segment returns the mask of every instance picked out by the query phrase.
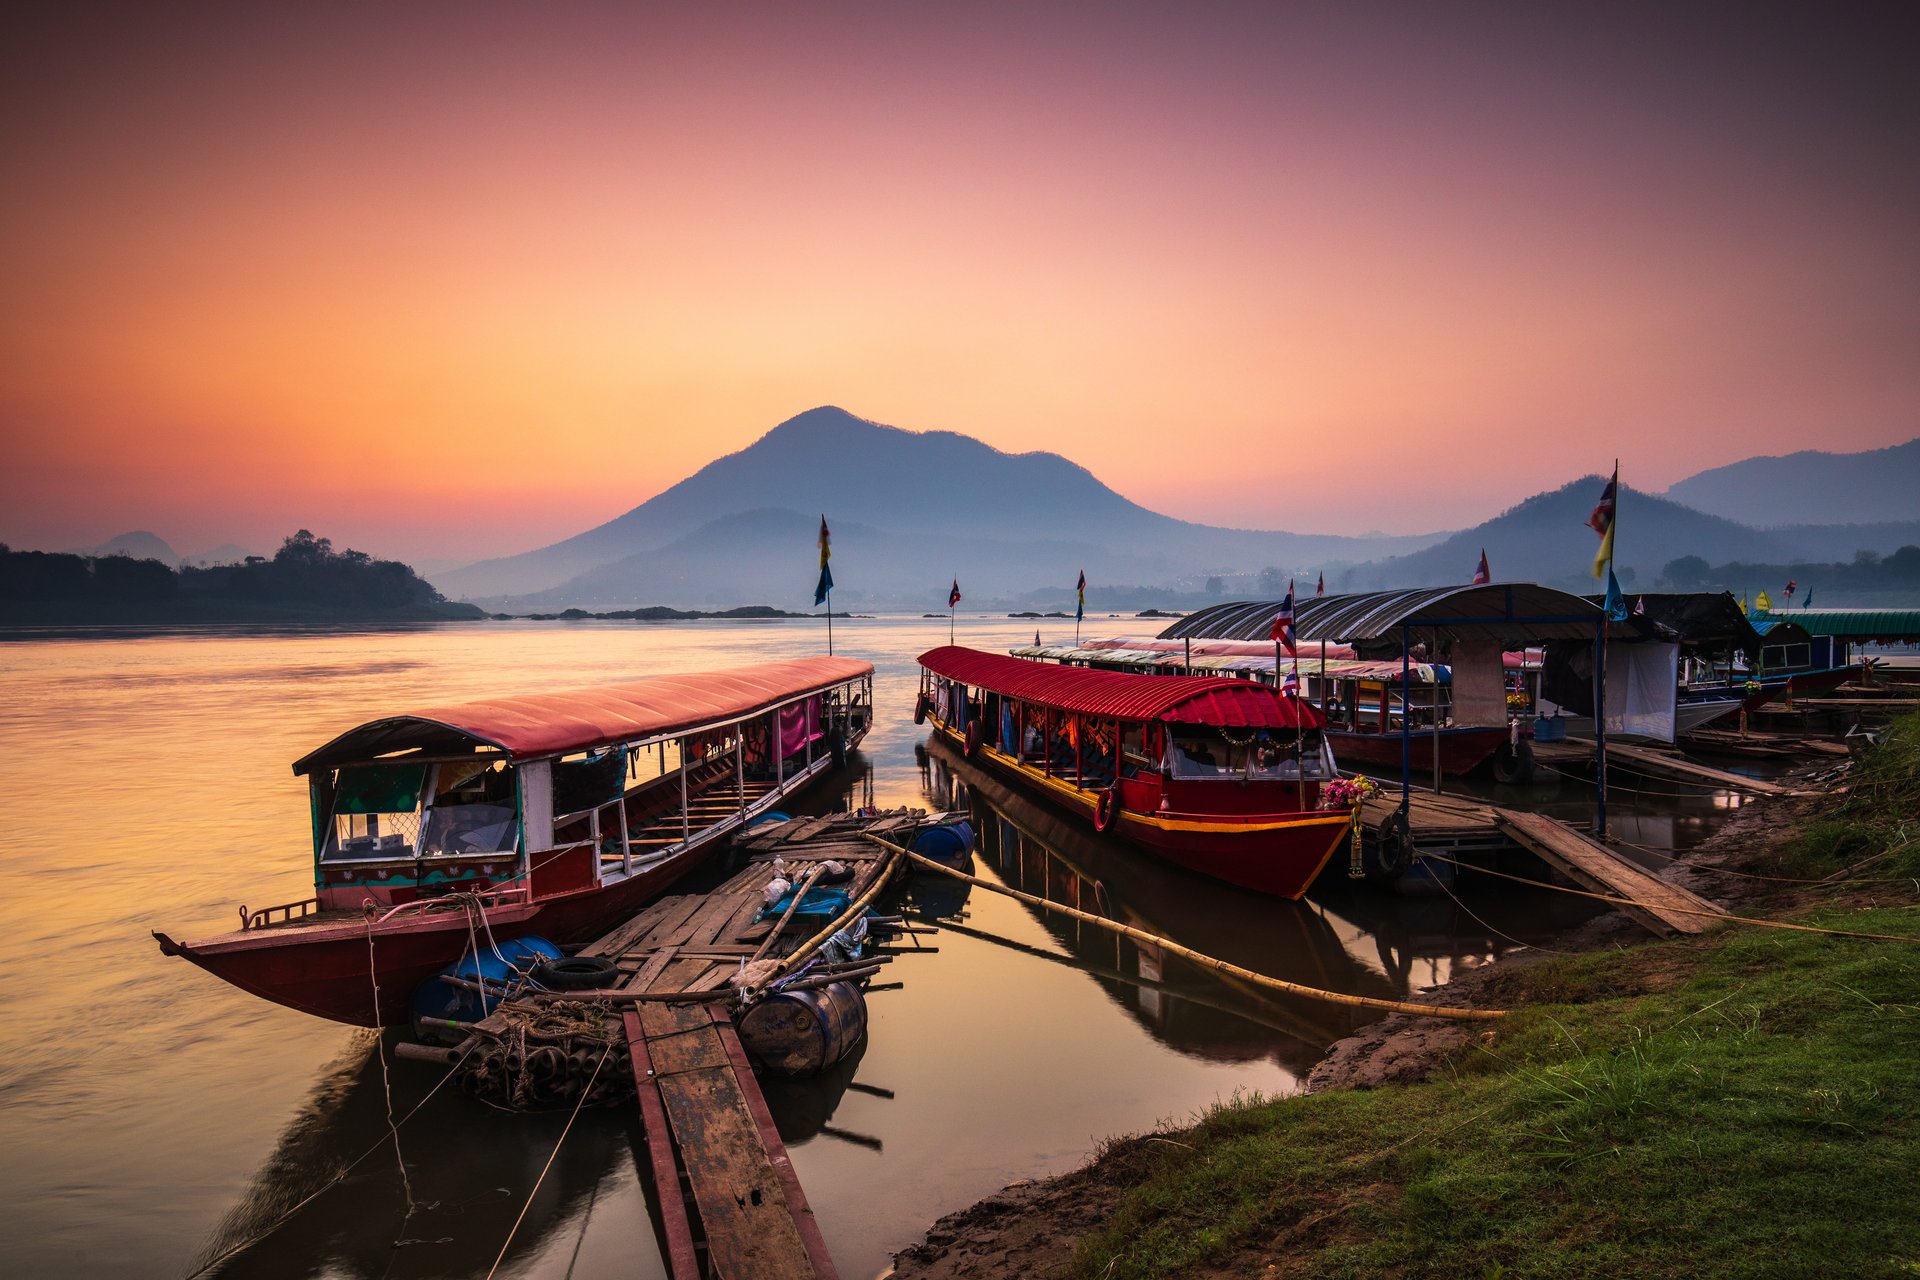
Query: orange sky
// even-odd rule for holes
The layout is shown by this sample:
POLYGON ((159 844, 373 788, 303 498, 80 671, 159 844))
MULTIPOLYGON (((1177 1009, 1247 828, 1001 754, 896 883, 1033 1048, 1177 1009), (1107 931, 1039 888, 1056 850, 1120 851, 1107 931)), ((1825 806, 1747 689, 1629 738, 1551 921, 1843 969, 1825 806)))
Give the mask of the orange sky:
POLYGON ((9 42, 0 141, 0 430, 0 541, 61 548, 149 527, 188 553, 228 540, 265 550, 298 524, 381 554, 444 560, 528 549, 615 515, 797 412, 828 402, 880 421, 1064 453, 1146 506, 1216 523, 1335 532, 1459 527, 1612 461, 1644 488, 1751 453, 1878 447, 1920 434, 1914 93, 1872 8, 1801 30, 1620 7, 1601 29, 1522 9, 1280 10, 1258 5, 572 7, 460 5, 56 9, 9 42))

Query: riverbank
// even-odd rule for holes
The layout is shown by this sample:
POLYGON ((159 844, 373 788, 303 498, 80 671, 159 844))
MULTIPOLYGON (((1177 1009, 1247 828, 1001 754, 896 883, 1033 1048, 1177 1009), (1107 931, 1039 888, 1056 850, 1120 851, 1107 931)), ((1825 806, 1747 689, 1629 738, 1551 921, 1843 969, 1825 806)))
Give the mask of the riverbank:
MULTIPOLYGON (((936 1224, 924 1241, 896 1257, 896 1277, 1003 1276, 1484 1276, 1908 1274, 1920 1259, 1920 1225, 1898 1207, 1920 1201, 1913 1145, 1920 1134, 1920 1086, 1908 1068, 1920 1046, 1920 943, 1730 925, 1689 940, 1654 942, 1613 912, 1544 950, 1476 972, 1423 998, 1512 1010, 1501 1022, 1462 1024, 1395 1015, 1334 1046, 1301 1095, 1223 1105, 1188 1128, 1112 1141, 1085 1167, 1058 1179, 1018 1184, 936 1224)), ((1747 807, 1670 873, 1742 915, 1853 933, 1920 936, 1920 856, 1908 831, 1920 814, 1920 718, 1911 717, 1828 798, 1767 800, 1747 807), (1837 883, 1812 883, 1851 865, 1858 874, 1837 883)))

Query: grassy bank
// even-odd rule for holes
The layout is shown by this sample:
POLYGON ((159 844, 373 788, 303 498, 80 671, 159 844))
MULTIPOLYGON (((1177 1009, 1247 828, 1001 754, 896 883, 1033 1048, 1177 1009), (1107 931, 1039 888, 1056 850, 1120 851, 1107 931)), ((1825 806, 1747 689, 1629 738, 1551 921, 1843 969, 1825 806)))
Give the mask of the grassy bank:
MULTIPOLYGON (((1227 1106, 1186 1132, 1115 1145, 1107 1180, 1128 1186, 1103 1231, 1080 1241, 1075 1266, 1082 1277, 1242 1274, 1299 1276, 1646 1277, 1920 1275, 1920 944, 1735 927, 1694 939, 1549 961, 1497 975, 1482 998, 1516 1011, 1487 1029, 1430 1083, 1227 1106)), ((1878 856, 1850 887, 1793 889, 1773 912, 1828 929, 1920 937, 1920 892, 1897 876, 1920 873, 1920 718, 1907 717, 1881 751, 1855 772, 1851 793, 1774 858, 1770 874, 1812 876, 1878 856)))

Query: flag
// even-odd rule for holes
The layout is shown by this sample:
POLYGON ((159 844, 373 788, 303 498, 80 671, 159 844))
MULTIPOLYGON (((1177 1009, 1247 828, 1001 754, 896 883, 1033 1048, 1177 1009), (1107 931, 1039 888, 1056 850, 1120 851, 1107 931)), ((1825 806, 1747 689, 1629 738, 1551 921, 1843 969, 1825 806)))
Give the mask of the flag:
POLYGON ((1744 591, 1739 602, 1739 607, 1743 615, 1750 614, 1747 597, 1744 591))
POLYGON ((956 578, 951 585, 948 604, 951 611, 963 597, 958 586, 956 578))
POLYGON ((1076 611, 1076 623, 1083 619, 1084 611, 1085 590, 1086 586, 1084 571, 1082 570, 1079 575, 1077 586, 1078 599, 1076 611))
POLYGON ((830 546, 830 535, 827 523, 823 513, 818 536, 818 544, 820 555, 820 572, 815 594, 814 602, 817 607, 826 600, 834 585, 829 566, 831 553, 830 546))
POLYGON ((1803 599, 1801 608, 1810 608, 1812 600, 1812 591, 1810 586, 1808 591, 1803 599))
POLYGON ((1287 595, 1280 606, 1273 623, 1270 634, 1272 639, 1290 655, 1297 656, 1294 634, 1293 582, 1290 578, 1287 595))
POLYGON ((1637 599, 1635 607, 1633 611, 1635 615, 1645 615, 1645 608, 1644 595, 1637 599))
POLYGON ((1593 565, 1593 576, 1597 579, 1602 577, 1606 567, 1613 559, 1618 467, 1616 462, 1614 472, 1586 523, 1600 535, 1601 541, 1593 565))
POLYGON ((1324 574, 1322 571, 1318 577, 1315 594, 1316 598, 1324 596, 1324 574))
POLYGON ((1791 602, 1795 593, 1797 585, 1797 580, 1790 578, 1787 583, 1784 590, 1784 595, 1787 601, 1791 602))
POLYGON ((1490 584, 1490 571, 1485 551, 1483 546, 1480 555, 1479 562, 1471 581, 1471 585, 1490 584))
POLYGON ((1623 596, 1618 582, 1609 565, 1606 573, 1607 587, 1603 608, 1608 621, 1624 621, 1628 615, 1623 596))
POLYGON ((1283 696, 1294 697, 1299 697, 1299 686, 1297 668, 1288 671, 1284 677, 1281 689, 1283 696))
POLYGON ((1041 646, 1042 643, 1040 635, 1037 629, 1034 638, 1034 644, 1036 648, 1041 646))
POLYGON ((1763 590, 1754 598, 1754 608, 1761 612, 1769 612, 1771 609, 1771 600, 1768 594, 1763 590))

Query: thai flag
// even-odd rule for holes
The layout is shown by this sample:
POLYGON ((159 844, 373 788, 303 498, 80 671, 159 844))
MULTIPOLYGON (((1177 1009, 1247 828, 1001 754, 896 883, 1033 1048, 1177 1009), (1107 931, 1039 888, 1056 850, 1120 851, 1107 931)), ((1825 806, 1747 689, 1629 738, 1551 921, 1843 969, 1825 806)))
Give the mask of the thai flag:
POLYGON ((1324 596, 1325 591, 1324 574, 1322 571, 1318 577, 1315 594, 1317 598, 1324 596))
POLYGON ((1480 585, 1490 583, 1490 571, 1484 547, 1480 555, 1478 565, 1471 581, 1471 585, 1480 585))
POLYGON ((1284 677, 1281 689, 1283 696, 1298 698, 1299 694, 1299 683, 1297 669, 1290 669, 1284 677))
POLYGON ((956 606, 962 598, 961 592, 958 586, 956 577, 950 589, 949 601, 948 602, 950 610, 956 606))
POLYGON ((1287 594, 1280 606, 1272 625, 1271 638, 1277 643, 1291 656, 1297 656, 1294 633, 1294 591, 1293 582, 1290 578, 1287 594))

